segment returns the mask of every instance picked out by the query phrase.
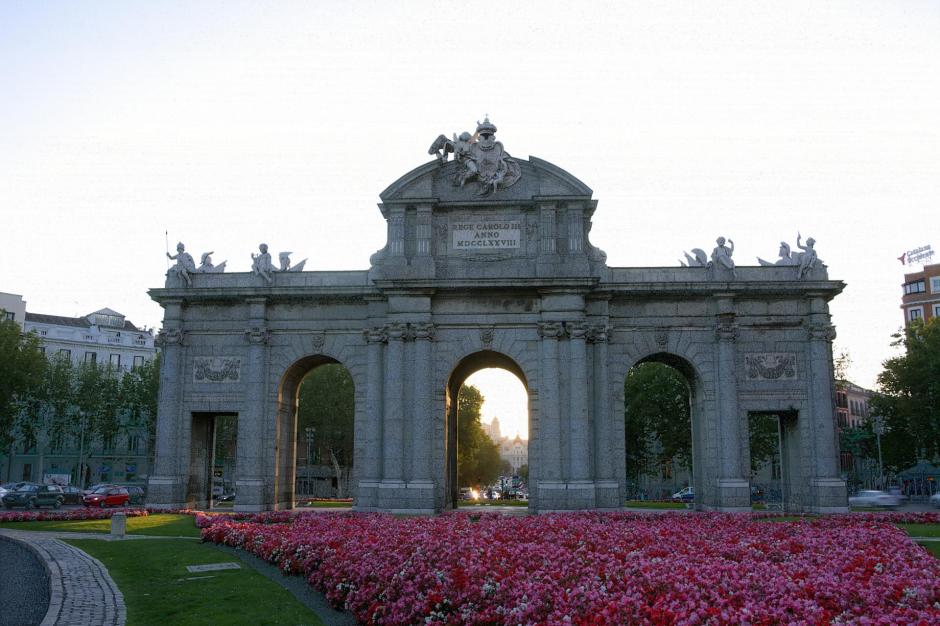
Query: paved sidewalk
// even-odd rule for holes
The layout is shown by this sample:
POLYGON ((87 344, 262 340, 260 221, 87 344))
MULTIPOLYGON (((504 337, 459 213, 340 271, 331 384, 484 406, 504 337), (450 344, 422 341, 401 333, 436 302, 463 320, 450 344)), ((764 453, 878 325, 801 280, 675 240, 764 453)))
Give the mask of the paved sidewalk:
POLYGON ((50 593, 49 608, 40 626, 123 626, 126 621, 126 607, 121 593, 103 565, 96 559, 75 547, 60 541, 57 537, 74 537, 89 538, 94 535, 86 533, 60 533, 36 532, 1 529, 0 534, 29 546, 44 563, 49 575, 50 593))

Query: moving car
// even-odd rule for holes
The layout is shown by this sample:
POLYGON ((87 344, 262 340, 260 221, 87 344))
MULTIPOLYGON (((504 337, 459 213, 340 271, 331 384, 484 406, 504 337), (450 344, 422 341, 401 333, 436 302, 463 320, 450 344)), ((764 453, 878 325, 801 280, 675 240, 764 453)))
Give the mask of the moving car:
POLYGON ((129 502, 133 504, 143 504, 145 495, 145 492, 143 488, 139 486, 126 486, 125 489, 127 490, 129 497, 129 502))
POLYGON ((15 490, 8 492, 1 497, 4 507, 8 509, 19 506, 29 509, 45 506, 50 506, 57 509, 62 505, 64 498, 61 488, 55 485, 40 485, 33 483, 25 483, 15 490))
POLYGON ((83 500, 85 506, 98 506, 103 508, 109 506, 126 506, 130 498, 127 489, 118 486, 110 485, 99 487, 99 488, 93 492, 84 495, 83 500))
POLYGON ((937 492, 930 497, 929 501, 931 505, 937 508, 940 508, 940 492, 937 492))
POLYGON ((872 507, 895 508, 900 505, 900 497, 896 495, 876 490, 861 490, 856 495, 848 498, 849 506, 860 507, 872 507))
POLYGON ((684 502, 692 502, 694 499, 694 492, 693 487, 689 486, 677 492, 672 495, 672 499, 677 500, 684 502))

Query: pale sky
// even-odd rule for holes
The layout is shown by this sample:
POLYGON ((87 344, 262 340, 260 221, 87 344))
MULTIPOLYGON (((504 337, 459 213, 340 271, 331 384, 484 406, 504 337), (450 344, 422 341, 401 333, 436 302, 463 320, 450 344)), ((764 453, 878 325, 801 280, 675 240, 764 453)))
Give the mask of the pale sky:
POLYGON ((896 259, 902 252, 940 239, 940 2, 530 2, 506 3, 406 2, 10 2, 0 4, 0 244, 0 291, 23 294, 31 312, 79 316, 108 305, 140 325, 159 326, 162 311, 145 293, 165 280, 165 245, 183 241, 194 257, 209 249, 233 271, 246 271, 259 241, 309 259, 307 270, 367 269, 369 255, 384 245, 385 225, 375 204, 384 187, 427 159, 426 148, 437 135, 470 130, 488 112, 507 151, 519 158, 535 155, 566 169, 592 187, 599 202, 591 237, 613 266, 676 266, 683 250, 712 247, 718 234, 734 239, 739 266, 775 258, 779 242, 812 235, 831 276, 849 285, 830 307, 839 335, 835 348, 852 353, 851 378, 872 387, 902 319, 899 307, 904 268, 896 259))

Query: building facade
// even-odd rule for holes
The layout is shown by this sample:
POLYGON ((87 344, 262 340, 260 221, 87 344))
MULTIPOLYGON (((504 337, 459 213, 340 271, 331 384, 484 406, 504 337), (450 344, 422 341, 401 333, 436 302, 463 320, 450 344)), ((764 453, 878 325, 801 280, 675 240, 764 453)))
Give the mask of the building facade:
POLYGON ((901 307, 904 317, 905 326, 916 320, 926 320, 936 317, 940 317, 940 263, 925 266, 919 272, 907 273, 904 277, 902 301, 901 307))
POLYGON ((306 373, 326 362, 345 365, 355 384, 355 457, 352 486, 355 509, 431 513, 454 507, 459 495, 456 477, 457 392, 467 378, 480 369, 497 366, 517 376, 528 394, 530 511, 619 508, 625 500, 624 382, 631 367, 647 361, 665 362, 685 376, 691 391, 694 490, 698 509, 750 511, 748 415, 771 413, 780 417, 784 502, 789 511, 846 511, 846 487, 839 475, 831 349, 834 332, 827 304, 845 285, 831 280, 809 244, 804 256, 766 267, 735 267, 724 238, 719 238, 711 260, 698 249, 687 267, 610 267, 588 237, 597 203, 590 188, 570 173, 539 158, 513 159, 494 138, 495 126, 486 121, 454 142, 439 136, 437 159, 408 172, 379 195, 388 243, 372 256, 369 270, 298 272, 274 269, 264 245, 248 273, 211 273, 172 268, 163 287, 149 291, 163 309, 162 368, 154 470, 149 482, 151 502, 165 507, 206 506, 210 496, 214 422, 218 416, 237 416, 236 511, 290 508, 295 502, 297 388, 306 373))
MULTIPOLYGON (((4 482, 25 480, 37 482, 52 481, 86 485, 101 482, 145 485, 148 478, 151 454, 150 433, 143 429, 131 429, 108 440, 95 439, 81 429, 73 435, 57 437, 43 446, 35 441, 18 441, 0 457, 0 472, 4 482)), ((83 363, 106 364, 123 372, 152 360, 156 354, 152 330, 137 327, 118 312, 105 308, 83 317, 69 317, 25 312, 25 302, 22 311, 24 332, 33 332, 40 340, 40 348, 48 358, 58 355, 68 356, 74 366, 83 363)))
POLYGON ((25 321, 26 304, 21 295, 0 292, 0 316, 6 320, 14 321, 22 327, 25 321))

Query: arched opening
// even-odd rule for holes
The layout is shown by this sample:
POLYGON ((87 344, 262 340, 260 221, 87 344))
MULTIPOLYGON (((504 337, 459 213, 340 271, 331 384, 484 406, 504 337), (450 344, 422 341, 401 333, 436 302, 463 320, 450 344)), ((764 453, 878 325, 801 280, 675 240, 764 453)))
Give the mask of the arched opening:
POLYGON ((481 351, 465 357, 452 372, 445 391, 446 407, 445 432, 445 509, 456 509, 462 497, 461 489, 478 488, 477 496, 528 498, 529 397, 527 380, 521 368, 510 357, 494 351, 481 351), (519 415, 518 394, 524 395, 523 406, 524 415, 519 415), (473 439, 478 436, 486 437, 482 445, 477 446, 473 439), (516 384, 506 381, 510 377, 492 370, 499 370, 510 375, 516 384), (507 433, 500 420, 504 420, 513 432, 507 433), (501 409, 510 411, 501 417, 496 413, 501 409), (480 420, 474 424, 468 420, 480 420))
POLYGON ((283 377, 279 395, 278 441, 280 450, 284 451, 279 455, 276 501, 281 509, 301 505, 313 499, 345 499, 353 496, 354 432, 355 393, 353 378, 347 368, 334 359, 320 355, 303 358, 291 366, 283 377))
POLYGON ((666 353, 658 353, 642 359, 629 370, 624 385, 626 467, 627 471, 627 499, 651 500, 680 499, 690 503, 702 501, 700 462, 702 429, 701 423, 703 396, 699 379, 691 364, 680 357, 666 353))

